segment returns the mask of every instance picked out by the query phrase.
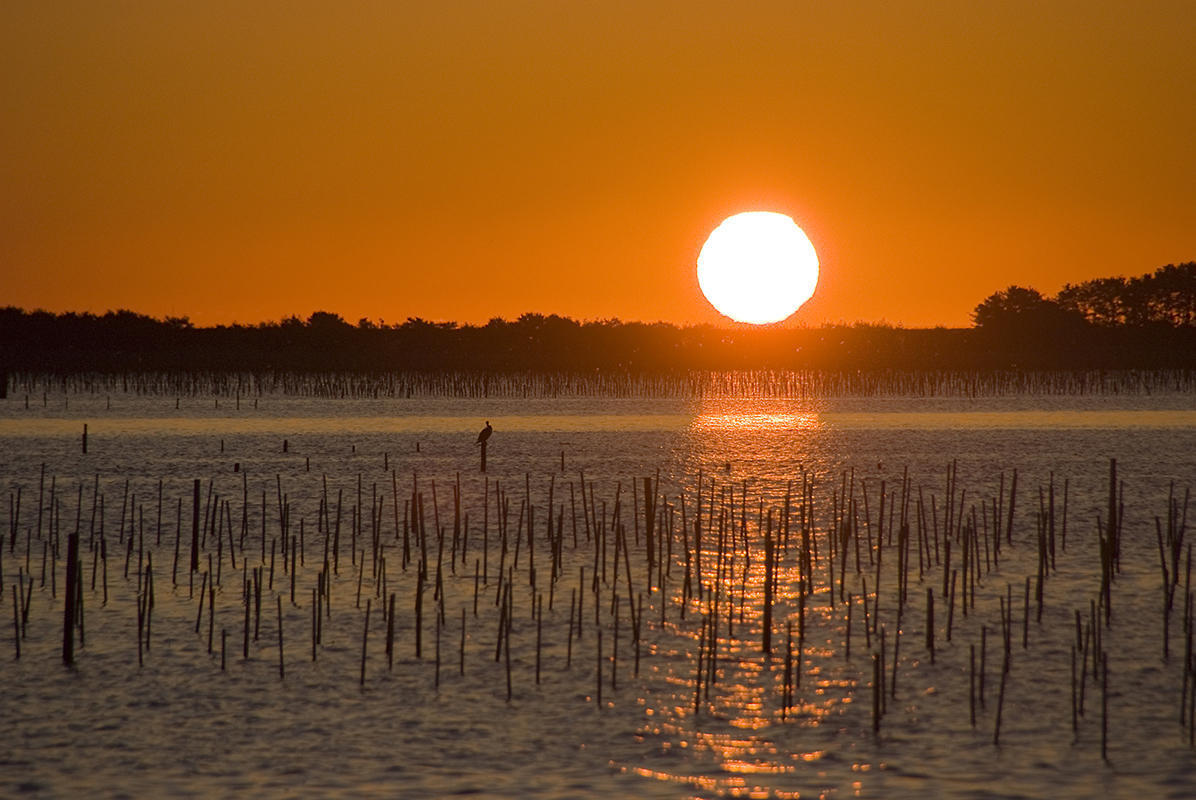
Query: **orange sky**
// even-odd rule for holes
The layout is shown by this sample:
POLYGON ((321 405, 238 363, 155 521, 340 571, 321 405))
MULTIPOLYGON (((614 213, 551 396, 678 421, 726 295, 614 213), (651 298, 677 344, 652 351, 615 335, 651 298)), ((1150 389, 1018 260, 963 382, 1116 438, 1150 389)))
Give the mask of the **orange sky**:
POLYGON ((1196 255, 1196 3, 1178 2, 707 2, 541 0, 96 2, 39 1, 0 4, 0 305, 99 312, 120 306, 156 316, 189 315, 197 324, 270 320, 325 309, 350 319, 482 321, 530 312, 680 323, 723 321, 699 293, 693 265, 706 234, 727 214, 754 209, 787 212, 805 229, 823 260, 819 289, 793 322, 884 321, 910 326, 965 325, 979 300, 1013 282, 1053 293, 1065 282, 1143 272, 1196 255))

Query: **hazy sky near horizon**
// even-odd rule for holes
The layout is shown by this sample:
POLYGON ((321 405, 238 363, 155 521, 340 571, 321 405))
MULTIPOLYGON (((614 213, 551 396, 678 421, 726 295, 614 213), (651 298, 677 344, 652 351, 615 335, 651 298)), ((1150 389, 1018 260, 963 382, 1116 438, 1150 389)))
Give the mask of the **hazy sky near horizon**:
POLYGON ((683 323, 723 321, 700 295, 693 266, 706 235, 726 216, 744 210, 779 210, 795 218, 815 245, 823 265, 818 291, 792 322, 885 321, 911 326, 964 325, 983 297, 1014 282, 1054 293, 1066 282, 1142 273, 1196 256, 1196 2, 1053 0, 881 2, 648 2, 552 0, 398 2, 18 0, 0 8, 0 305, 99 312, 112 308, 190 317, 197 323, 254 322, 326 309, 349 319, 483 321, 528 312, 683 323))

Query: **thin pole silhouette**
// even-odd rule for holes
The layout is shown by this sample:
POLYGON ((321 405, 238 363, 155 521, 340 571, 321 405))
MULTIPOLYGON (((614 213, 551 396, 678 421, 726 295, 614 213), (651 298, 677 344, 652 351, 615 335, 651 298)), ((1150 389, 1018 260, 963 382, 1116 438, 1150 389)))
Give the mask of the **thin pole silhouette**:
POLYGON ((480 445, 480 449, 481 462, 480 471, 486 473, 486 458, 487 444, 488 440, 493 433, 493 429, 489 421, 487 420, 484 428, 479 432, 476 443, 480 445))

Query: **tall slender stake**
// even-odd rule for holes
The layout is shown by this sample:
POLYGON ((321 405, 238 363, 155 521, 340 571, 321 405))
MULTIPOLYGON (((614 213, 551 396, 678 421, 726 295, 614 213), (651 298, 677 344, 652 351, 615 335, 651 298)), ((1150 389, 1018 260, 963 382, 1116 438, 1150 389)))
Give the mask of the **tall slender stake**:
POLYGON ((285 679, 283 626, 282 605, 282 600, 281 595, 276 597, 277 603, 278 627, 279 659, 279 672, 280 680, 285 679))
POLYGON ((1103 761, 1109 762, 1107 749, 1108 739, 1108 675, 1107 652, 1101 652, 1102 693, 1101 746, 1101 756, 1103 761))
POLYGON ((365 615, 362 642, 359 685, 364 686, 366 669, 367 645, 371 607, 371 600, 367 598, 367 606, 365 615))
POLYGON ((995 718, 994 736, 993 741, 994 745, 999 745, 999 741, 1003 707, 1006 686, 1009 669, 1009 658, 1007 653, 1001 673, 1001 680, 999 690, 998 703, 995 718))

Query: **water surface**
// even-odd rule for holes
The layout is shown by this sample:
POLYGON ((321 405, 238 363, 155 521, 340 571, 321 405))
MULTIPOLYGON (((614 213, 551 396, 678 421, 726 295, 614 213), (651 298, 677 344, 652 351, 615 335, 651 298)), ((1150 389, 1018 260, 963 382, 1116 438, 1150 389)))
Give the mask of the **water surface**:
POLYGON ((980 797, 1190 796, 1196 789, 1193 751, 1179 722, 1184 638, 1182 601, 1170 621, 1171 656, 1164 661, 1156 528, 1196 481, 1196 405, 1189 396, 778 400, 319 400, 270 395, 251 401, 71 394, 24 406, 23 398, 0 402, 0 478, 21 515, 4 503, 4 608, 27 564, 35 584, 21 658, 7 667, 0 702, 11 733, 0 771, 6 794, 228 794, 245 791, 284 796, 762 796, 980 797), (896 620, 896 548, 885 548, 880 606, 890 660, 899 628, 898 684, 877 736, 871 728, 872 655, 880 644, 863 640, 864 582, 875 604, 875 574, 866 546, 833 598, 827 587, 828 530, 845 493, 856 503, 859 541, 881 533, 881 482, 889 513, 906 498, 913 527, 943 528, 948 496, 990 536, 993 512, 1005 515, 1015 468, 1019 487, 1011 539, 999 565, 983 571, 968 615, 957 606, 947 643, 942 549, 924 541, 921 579, 912 566, 906 613, 896 620), (1102 761, 1096 680, 1087 675, 1085 714, 1072 732, 1070 672, 1076 610, 1086 620, 1099 586, 1099 528, 1108 510, 1109 458, 1117 458, 1124 531, 1112 624, 1101 633, 1109 664, 1109 762, 1102 761), (510 549, 530 490, 539 596, 548 590, 552 545, 546 528, 550 495, 562 542, 561 572, 537 626, 525 548, 512 594, 512 698, 507 700, 505 659, 495 660, 501 552, 497 492, 505 492, 510 549), (456 483, 470 553, 464 562, 443 556, 444 624, 423 619, 421 657, 414 652, 415 563, 402 568, 402 535, 414 490, 422 493, 431 541, 452 550, 456 483), (777 526, 788 495, 795 532, 802 485, 813 491, 814 588, 801 611, 797 533, 778 566, 773 660, 762 658, 763 540, 769 510, 777 526), (61 667, 63 561, 41 582, 41 559, 56 540, 78 525, 84 539, 86 639, 74 670, 61 667), (648 592, 641 479, 659 475, 658 507, 673 508, 670 572, 648 592), (1024 585, 1037 574, 1037 536, 1053 490, 1059 544, 1040 623, 1030 609, 1026 649, 1020 646, 1024 585), (317 660, 311 661, 311 591, 318 583, 325 524, 341 515, 340 563, 317 660), (193 480, 201 480, 203 506, 228 504, 197 574, 173 570, 175 539, 187 560, 193 480), (682 503, 692 525, 700 477, 706 512, 702 570, 719 596, 683 597, 682 503), (241 658, 245 566, 269 568, 276 573, 248 659, 241 658), (629 536, 636 592, 643 595, 640 671, 635 673, 626 577, 614 573, 614 520, 629 536), (137 562, 152 551, 156 601, 150 649, 137 664, 137 562), (993 746, 1002 600, 1012 598, 1015 626, 999 746, 993 746), (717 679, 694 709, 702 614, 719 613, 717 679), (387 591, 397 594, 397 657, 388 669, 373 537, 387 560, 387 591), (783 709, 785 624, 808 625, 793 705, 783 709), (207 610, 196 633, 197 597, 209 554, 222 572, 209 655, 207 610), (280 496, 288 511, 287 536, 305 538, 294 603, 281 561, 280 496), (969 654, 987 645, 985 703, 973 728, 969 712, 969 654), (602 519, 608 552, 596 623, 592 589, 595 530, 602 519), (108 556, 108 603, 90 581, 101 524, 108 556), (723 572, 717 568, 718 509, 747 537, 725 546, 723 572), (927 588, 936 592, 936 658, 931 665, 925 642, 927 588), (483 477, 474 436, 488 418, 495 428, 483 477), (286 679, 279 680, 276 596, 282 598, 286 679), (580 641, 568 607, 581 589, 586 598, 580 641), (359 682, 366 601, 371 603, 365 684, 359 682), (485 559, 478 615, 473 614, 474 569, 485 559), (852 653, 846 656, 847 594, 851 593, 852 653), (457 664, 464 611, 466 675, 457 664), (228 635, 226 670, 220 670, 220 630, 228 635), (536 637, 541 639, 541 681, 535 683, 536 637), (435 641, 440 630, 442 660, 437 688, 435 641))

